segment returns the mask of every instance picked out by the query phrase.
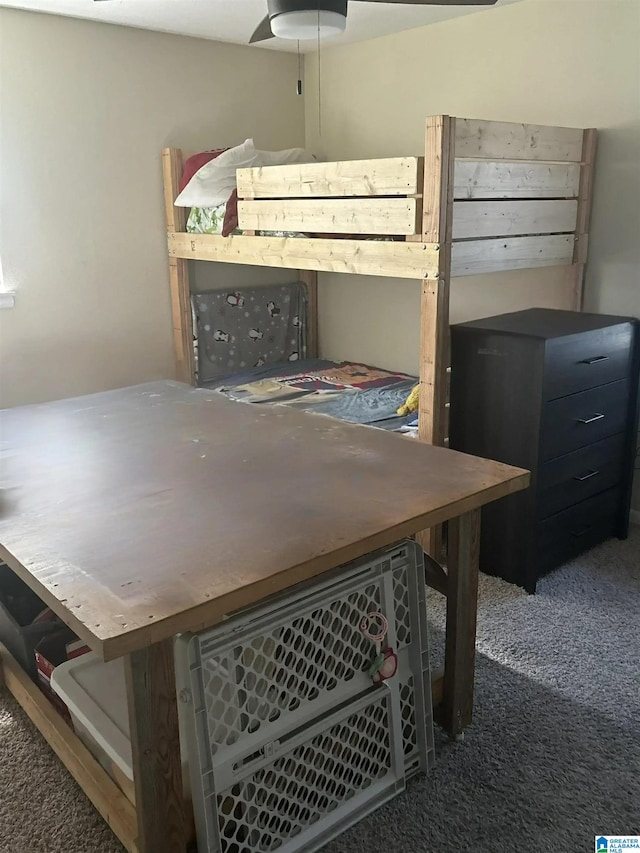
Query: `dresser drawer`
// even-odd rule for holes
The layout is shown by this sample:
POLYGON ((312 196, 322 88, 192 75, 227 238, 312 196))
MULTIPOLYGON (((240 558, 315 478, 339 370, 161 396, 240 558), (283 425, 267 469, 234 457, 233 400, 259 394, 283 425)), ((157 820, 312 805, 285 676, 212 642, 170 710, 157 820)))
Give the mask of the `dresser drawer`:
POLYGON ((568 509, 538 524, 535 551, 537 573, 546 572, 615 534, 620 511, 621 491, 617 487, 598 495, 568 509))
POLYGON ((546 345, 545 360, 545 379, 543 395, 545 400, 551 400, 624 378, 630 375, 632 351, 633 327, 630 322, 590 331, 581 334, 548 340, 546 345))
POLYGON ((539 518, 544 519, 560 511, 617 485, 622 478, 625 443, 625 434, 618 434, 610 437, 546 463, 540 469, 537 501, 539 518))
POLYGON ((541 457, 545 462, 625 430, 628 418, 629 396, 629 380, 622 380, 545 403, 542 418, 541 457))

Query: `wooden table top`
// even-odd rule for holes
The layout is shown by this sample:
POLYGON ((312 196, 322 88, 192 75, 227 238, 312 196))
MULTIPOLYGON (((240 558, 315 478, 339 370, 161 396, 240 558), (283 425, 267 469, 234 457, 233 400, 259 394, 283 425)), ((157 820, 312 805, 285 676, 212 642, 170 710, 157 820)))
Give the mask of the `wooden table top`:
POLYGON ((202 629, 235 609, 526 486, 530 475, 520 469, 435 447, 398 435, 284 407, 233 402, 221 395, 173 382, 159 382, 67 400, 6 410, 0 416, 0 557, 106 660, 146 647, 181 631, 202 629))

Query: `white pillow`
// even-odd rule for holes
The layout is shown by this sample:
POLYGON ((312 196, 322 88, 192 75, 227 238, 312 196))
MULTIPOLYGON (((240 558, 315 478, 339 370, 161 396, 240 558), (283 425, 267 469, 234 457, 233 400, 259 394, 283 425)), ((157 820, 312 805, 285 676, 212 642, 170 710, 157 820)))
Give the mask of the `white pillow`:
POLYGON ((180 207, 214 207, 227 201, 236 186, 236 169, 247 168, 265 165, 280 165, 310 162, 314 159, 313 155, 301 148, 296 148, 279 151, 262 151, 255 149, 253 139, 247 139, 244 143, 229 149, 200 168, 194 175, 173 204, 180 207))

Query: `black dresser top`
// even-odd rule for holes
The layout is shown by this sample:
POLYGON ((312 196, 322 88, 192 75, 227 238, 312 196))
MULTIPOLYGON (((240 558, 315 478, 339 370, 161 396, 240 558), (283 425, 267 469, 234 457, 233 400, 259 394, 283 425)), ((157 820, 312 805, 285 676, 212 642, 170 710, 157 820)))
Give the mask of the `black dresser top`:
POLYGON ((634 318, 614 316, 544 308, 533 308, 526 310, 489 317, 453 325, 457 329, 477 329, 486 331, 527 336, 544 339, 549 339, 582 333, 624 323, 635 322, 634 318))

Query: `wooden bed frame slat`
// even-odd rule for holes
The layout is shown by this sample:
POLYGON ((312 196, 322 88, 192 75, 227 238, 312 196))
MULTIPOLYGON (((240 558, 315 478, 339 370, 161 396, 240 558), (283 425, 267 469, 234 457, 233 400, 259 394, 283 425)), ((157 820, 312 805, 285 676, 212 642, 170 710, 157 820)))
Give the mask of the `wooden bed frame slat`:
POLYGON ((170 257, 322 271, 419 279, 435 277, 438 267, 438 246, 418 242, 359 240, 319 238, 286 238, 237 235, 225 238, 217 235, 182 233, 169 233, 167 237, 170 257))
POLYGON ((517 200, 513 201, 465 201, 455 202, 453 206, 453 239, 468 239, 499 236, 518 236, 536 234, 552 234, 573 232, 576 227, 578 204, 577 200, 517 200))
POLYGON ((540 160, 566 162, 581 162, 582 155, 583 129, 466 119, 457 119, 455 139, 455 157, 519 160, 540 160))
POLYGON ((544 198, 578 198, 581 166, 577 163, 539 163, 519 161, 498 161, 457 159, 455 163, 454 199, 459 200, 473 199, 544 198))
POLYGON ((239 228, 267 231, 292 231, 335 234, 413 235, 417 233, 417 200, 413 198, 342 198, 338 199, 272 200, 239 200, 238 205, 239 228))
POLYGON ((421 157, 400 157, 379 159, 308 163, 237 170, 237 189, 239 198, 252 199, 318 197, 325 198, 351 196, 380 196, 411 195, 419 193, 422 167, 421 157))
POLYGON ((452 276, 474 275, 506 270, 568 265, 572 263, 575 239, 573 234, 569 235, 558 235, 528 236, 465 241, 454 243, 452 250, 452 276))

